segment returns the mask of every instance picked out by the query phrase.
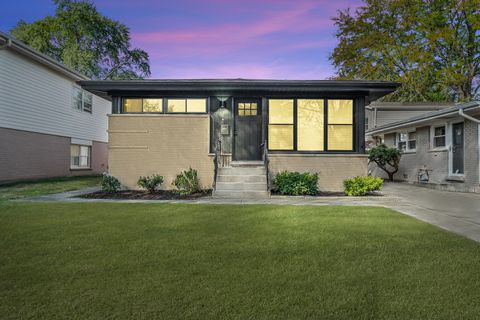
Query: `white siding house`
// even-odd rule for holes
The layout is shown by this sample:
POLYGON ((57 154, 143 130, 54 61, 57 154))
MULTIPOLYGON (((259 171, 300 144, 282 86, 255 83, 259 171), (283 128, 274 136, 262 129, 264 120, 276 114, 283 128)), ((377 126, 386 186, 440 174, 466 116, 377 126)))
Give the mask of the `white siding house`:
POLYGON ((111 108, 111 102, 82 90, 76 81, 89 79, 7 35, 0 32, 0 163, 0 182, 47 177, 99 173, 107 170, 107 116, 111 108))

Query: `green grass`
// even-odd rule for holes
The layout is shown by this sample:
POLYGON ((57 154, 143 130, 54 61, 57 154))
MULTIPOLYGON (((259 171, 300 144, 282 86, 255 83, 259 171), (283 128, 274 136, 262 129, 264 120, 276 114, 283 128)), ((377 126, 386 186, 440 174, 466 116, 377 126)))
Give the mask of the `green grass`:
POLYGON ((362 207, 234 206, 156 204, 66 203, 20 203, 4 202, 0 207, 0 319, 322 319, 477 319, 480 313, 480 245, 476 243, 387 209, 362 207))
POLYGON ((99 185, 101 180, 101 176, 80 176, 78 177, 69 177, 45 179, 29 181, 17 182, 16 183, 0 185, 0 201, 5 200, 9 200, 21 198, 29 196, 35 196, 70 191, 88 187, 91 187, 99 185))

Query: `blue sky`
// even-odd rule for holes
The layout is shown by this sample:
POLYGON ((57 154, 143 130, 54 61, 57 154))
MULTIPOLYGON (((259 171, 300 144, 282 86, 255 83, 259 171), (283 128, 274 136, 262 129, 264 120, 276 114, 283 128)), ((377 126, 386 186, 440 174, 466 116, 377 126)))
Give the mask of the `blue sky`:
MULTIPOLYGON (((94 2, 98 10, 110 18, 121 21, 130 28, 133 46, 144 49, 149 53, 152 73, 151 78, 252 78, 283 79, 324 79, 334 75, 334 70, 328 59, 336 44, 335 29, 331 20, 339 9, 354 8, 361 5, 361 0, 249 0, 236 1, 216 0, 178 0, 170 1, 138 0, 132 1, 98 0, 94 2)), ((31 22, 54 13, 53 1, 47 0, 16 0, 4 5, 0 13, 0 29, 7 32, 21 19, 31 22)))

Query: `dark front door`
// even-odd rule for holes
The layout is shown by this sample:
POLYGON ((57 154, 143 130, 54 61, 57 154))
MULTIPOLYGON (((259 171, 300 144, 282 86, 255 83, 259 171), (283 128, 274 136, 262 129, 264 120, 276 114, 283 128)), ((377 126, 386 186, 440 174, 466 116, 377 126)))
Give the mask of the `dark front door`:
POLYGON ((452 174, 464 174, 464 123, 453 124, 452 131, 452 174))
POLYGON ((261 160, 261 150, 262 120, 260 99, 242 99, 235 102, 235 117, 234 160, 261 160))

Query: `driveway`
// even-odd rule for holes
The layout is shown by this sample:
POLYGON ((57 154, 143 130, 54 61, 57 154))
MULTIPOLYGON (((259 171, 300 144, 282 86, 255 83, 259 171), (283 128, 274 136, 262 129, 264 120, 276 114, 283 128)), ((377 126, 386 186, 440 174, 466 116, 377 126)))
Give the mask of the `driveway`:
POLYGON ((441 191, 403 183, 386 183, 383 191, 387 197, 396 197, 400 200, 390 205, 385 205, 388 207, 421 220, 438 226, 442 228, 465 236, 476 241, 480 242, 480 194, 451 192, 441 191))

